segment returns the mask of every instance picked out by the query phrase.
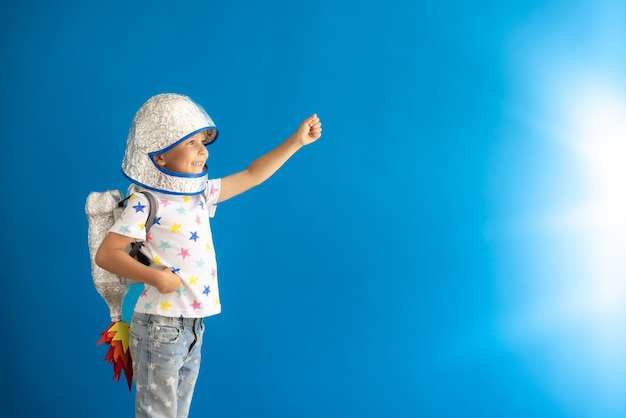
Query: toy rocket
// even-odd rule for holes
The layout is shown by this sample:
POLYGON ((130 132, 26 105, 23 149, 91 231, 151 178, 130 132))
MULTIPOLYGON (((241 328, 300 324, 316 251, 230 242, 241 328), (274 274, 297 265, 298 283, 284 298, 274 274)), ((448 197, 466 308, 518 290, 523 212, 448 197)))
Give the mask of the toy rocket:
POLYGON ((123 369, 130 389, 132 382, 132 361, 129 349, 129 324, 122 320, 122 305, 130 286, 122 282, 118 276, 99 267, 94 260, 98 248, 102 240, 114 223, 115 218, 114 214, 119 202, 123 199, 121 193, 117 190, 103 192, 93 192, 88 195, 85 210, 89 220, 88 225, 88 240, 91 263, 92 276, 95 288, 109 308, 111 323, 102 334, 98 344, 105 343, 110 347, 105 357, 106 361, 113 365, 114 371, 113 378, 119 381, 123 369))

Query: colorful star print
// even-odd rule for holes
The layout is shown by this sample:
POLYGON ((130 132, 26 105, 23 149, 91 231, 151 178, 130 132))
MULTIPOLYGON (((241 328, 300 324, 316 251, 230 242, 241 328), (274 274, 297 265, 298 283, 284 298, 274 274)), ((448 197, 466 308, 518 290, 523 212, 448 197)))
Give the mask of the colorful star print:
POLYGON ((181 251, 176 255, 179 255, 184 259, 189 256, 189 250, 181 247, 181 251))
POLYGON ((112 230, 117 233, 125 230, 125 235, 143 243, 142 252, 150 259, 152 267, 156 269, 168 268, 180 278, 180 285, 177 290, 167 294, 161 294, 156 287, 149 285, 142 286, 142 291, 139 298, 141 302, 135 305, 135 311, 177 317, 201 317, 215 314, 221 312, 218 296, 219 291, 215 255, 211 234, 210 220, 216 208, 215 204, 219 196, 219 181, 209 181, 206 191, 199 195, 181 196, 155 192, 158 204, 157 210, 158 216, 147 234, 145 228, 149 204, 142 194, 137 193, 134 199, 123 212, 124 220, 119 219, 112 230))
POLYGON ((137 204, 133 206, 136 212, 142 212, 143 214, 145 207, 146 209, 146 205, 142 205, 141 202, 138 202, 137 204))

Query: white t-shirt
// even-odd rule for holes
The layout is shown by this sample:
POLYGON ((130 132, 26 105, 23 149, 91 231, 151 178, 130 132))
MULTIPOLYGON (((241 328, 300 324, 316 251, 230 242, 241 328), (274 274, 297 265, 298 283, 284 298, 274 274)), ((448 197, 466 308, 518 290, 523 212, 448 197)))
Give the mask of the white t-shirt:
POLYGON ((170 267, 181 278, 181 285, 178 290, 167 294, 161 294, 154 286, 146 285, 140 295, 135 306, 135 312, 154 314, 172 317, 199 318, 221 313, 217 275, 217 266, 209 219, 214 217, 222 179, 209 180, 205 192, 199 195, 185 196, 151 192, 157 198, 158 206, 153 223, 146 238, 145 231, 149 202, 142 193, 133 194, 128 201, 125 209, 110 231, 144 242, 141 250, 151 261, 154 268, 170 267))

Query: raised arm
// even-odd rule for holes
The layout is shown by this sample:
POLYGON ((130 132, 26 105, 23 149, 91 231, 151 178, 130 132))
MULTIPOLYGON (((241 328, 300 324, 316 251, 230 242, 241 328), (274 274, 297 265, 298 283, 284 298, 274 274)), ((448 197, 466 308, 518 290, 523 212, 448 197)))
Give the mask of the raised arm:
POLYGON ((228 176, 224 177, 221 182, 221 189, 218 202, 222 202, 246 191, 262 183, 270 177, 293 155, 301 148, 317 140, 321 135, 321 123, 317 115, 315 114, 303 121, 295 132, 281 144, 266 154, 256 159, 244 170, 228 176))

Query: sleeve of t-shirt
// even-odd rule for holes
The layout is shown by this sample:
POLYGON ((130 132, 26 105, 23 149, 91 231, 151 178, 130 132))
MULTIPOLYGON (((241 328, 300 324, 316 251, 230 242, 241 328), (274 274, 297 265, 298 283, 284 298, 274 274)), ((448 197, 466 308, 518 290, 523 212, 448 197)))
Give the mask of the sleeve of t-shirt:
POLYGON ((209 180, 206 188, 204 194, 207 204, 208 211, 210 219, 214 217, 217 207, 217 202, 219 197, 221 186, 221 178, 209 180))
POLYGON ((149 212, 149 201, 143 193, 134 193, 128 201, 126 206, 121 215, 109 231, 133 238, 137 240, 144 241, 146 238, 145 224, 147 220, 149 212))

